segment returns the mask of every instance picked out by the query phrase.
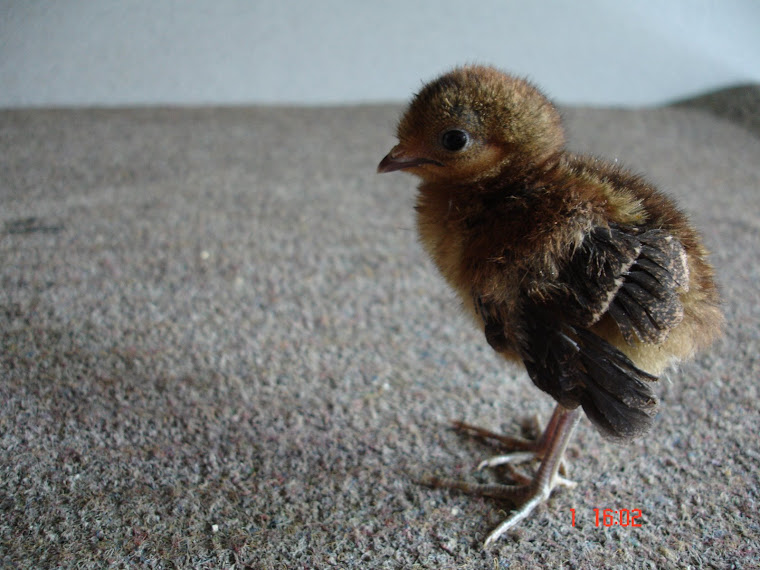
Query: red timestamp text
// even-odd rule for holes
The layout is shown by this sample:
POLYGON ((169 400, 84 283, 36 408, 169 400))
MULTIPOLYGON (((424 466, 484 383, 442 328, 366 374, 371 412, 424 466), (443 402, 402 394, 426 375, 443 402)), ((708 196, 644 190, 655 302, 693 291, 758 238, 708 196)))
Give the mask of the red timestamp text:
MULTIPOLYGON (((594 508, 595 518, 595 526, 598 527, 602 526, 609 527, 617 526, 622 527, 642 527, 641 522, 639 520, 643 515, 641 509, 604 509, 594 508)), ((572 526, 575 526, 576 518, 576 513, 575 509, 570 509, 572 518, 572 526)))

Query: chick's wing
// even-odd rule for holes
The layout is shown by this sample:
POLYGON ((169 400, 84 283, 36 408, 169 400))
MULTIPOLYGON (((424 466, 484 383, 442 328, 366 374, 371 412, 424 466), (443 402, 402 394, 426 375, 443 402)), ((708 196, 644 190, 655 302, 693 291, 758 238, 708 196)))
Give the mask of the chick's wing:
POLYGON ((607 312, 614 319, 627 342, 632 343, 637 339, 649 343, 661 343, 671 329, 681 322, 684 313, 679 293, 688 290, 688 267, 685 251, 677 239, 660 229, 641 229, 612 225, 593 228, 560 269, 558 279, 548 287, 529 287, 527 293, 534 303, 554 308, 571 324, 586 328, 594 324, 607 312))

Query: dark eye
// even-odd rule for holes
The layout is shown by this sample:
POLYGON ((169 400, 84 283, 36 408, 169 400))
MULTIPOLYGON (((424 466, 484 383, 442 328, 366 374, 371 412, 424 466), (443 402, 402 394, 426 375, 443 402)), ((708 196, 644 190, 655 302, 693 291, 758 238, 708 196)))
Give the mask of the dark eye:
POLYGON ((455 151, 463 149, 467 144, 469 140, 469 136, 467 132, 457 129, 453 129, 443 133, 441 137, 441 143, 446 150, 455 151))

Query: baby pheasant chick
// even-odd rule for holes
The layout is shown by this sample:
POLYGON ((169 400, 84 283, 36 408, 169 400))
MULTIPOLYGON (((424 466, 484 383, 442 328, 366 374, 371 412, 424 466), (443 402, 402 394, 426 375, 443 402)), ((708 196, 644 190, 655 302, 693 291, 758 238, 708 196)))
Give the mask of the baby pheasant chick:
POLYGON ((544 434, 535 442, 503 437, 461 423, 457 427, 507 443, 521 451, 485 461, 483 467, 535 459, 542 461, 533 479, 515 471, 515 485, 480 485, 444 480, 439 485, 511 500, 521 507, 489 535, 486 546, 522 520, 560 484, 570 484, 559 473, 564 453, 582 409, 602 433, 622 441, 649 431, 658 402, 651 385, 668 364, 689 357, 715 340, 723 323, 712 270, 698 234, 672 202, 639 177, 606 162, 566 151, 560 117, 554 106, 531 84, 488 67, 460 67, 425 86, 413 99, 396 130, 399 142, 378 165, 378 172, 406 171, 421 178, 416 208, 418 229, 423 245, 485 335, 491 347, 507 359, 522 362, 534 383, 558 402, 544 434))

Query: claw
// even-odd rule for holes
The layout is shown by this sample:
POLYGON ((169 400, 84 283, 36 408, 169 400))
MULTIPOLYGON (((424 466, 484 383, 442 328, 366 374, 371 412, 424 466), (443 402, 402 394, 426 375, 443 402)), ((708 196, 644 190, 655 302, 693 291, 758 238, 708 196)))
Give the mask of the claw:
POLYGON ((536 459, 536 452, 516 452, 509 454, 495 456, 482 461, 476 468, 476 471, 480 471, 487 468, 491 468, 506 464, 517 464, 527 462, 536 459))
POLYGON ((521 506, 521 508, 513 512, 513 514, 499 525, 489 534, 484 543, 484 548, 488 548, 500 537, 514 527, 520 522, 529 516, 534 509, 540 504, 549 498, 551 491, 547 493, 538 493, 534 495, 521 506))

